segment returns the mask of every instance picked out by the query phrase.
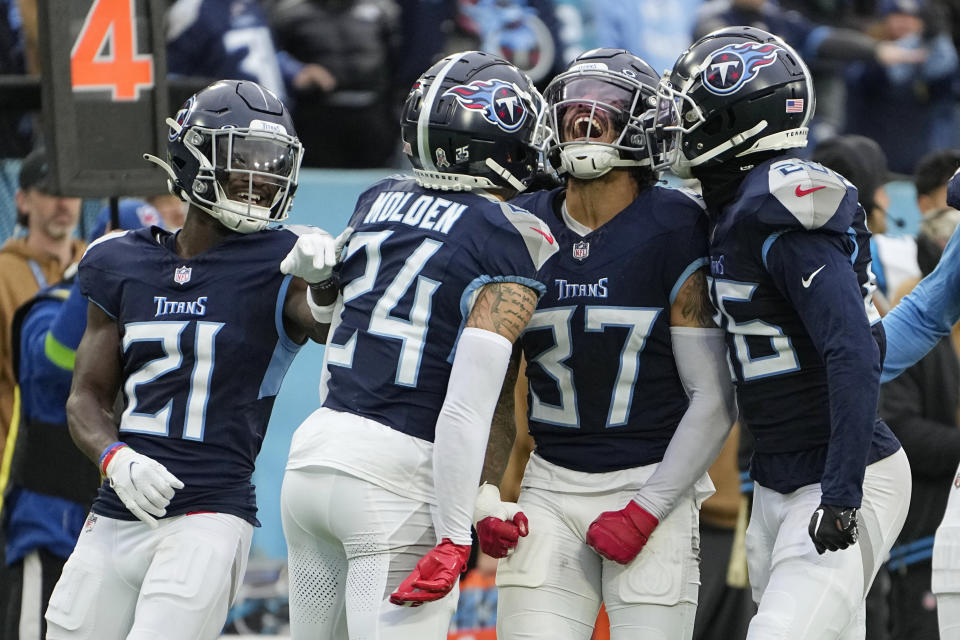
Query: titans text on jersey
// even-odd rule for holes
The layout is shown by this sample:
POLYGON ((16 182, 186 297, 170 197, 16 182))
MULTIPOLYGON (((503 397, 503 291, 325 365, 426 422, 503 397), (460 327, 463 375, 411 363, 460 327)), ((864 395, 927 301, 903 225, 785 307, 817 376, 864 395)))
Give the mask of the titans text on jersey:
MULTIPOLYGON (((119 322, 123 349, 123 408, 119 429, 121 438, 138 452, 157 460, 184 483, 167 508, 169 516, 204 510, 232 514, 256 524, 256 502, 251 477, 281 380, 299 347, 284 333, 282 311, 290 277, 279 273, 279 263, 296 242, 296 233, 284 228, 232 236, 213 249, 187 260, 176 255, 174 235, 155 228, 110 235, 90 247, 80 263, 79 278, 83 295, 119 322), (242 350, 220 347, 243 344, 242 350)), ((113 518, 129 520, 134 517, 107 484, 103 485, 92 510, 113 518)))
POLYGON ((707 265, 707 220, 700 201, 686 192, 655 186, 642 191, 638 198, 609 222, 582 236, 570 229, 558 213, 562 189, 519 196, 512 201, 532 211, 546 223, 562 249, 541 270, 538 277, 549 285, 521 339, 529 384, 529 425, 540 456, 552 463, 578 471, 603 472, 641 466, 659 461, 689 403, 676 369, 669 332, 670 308, 681 286, 695 270, 707 265), (589 370, 590 376, 573 374, 589 370))

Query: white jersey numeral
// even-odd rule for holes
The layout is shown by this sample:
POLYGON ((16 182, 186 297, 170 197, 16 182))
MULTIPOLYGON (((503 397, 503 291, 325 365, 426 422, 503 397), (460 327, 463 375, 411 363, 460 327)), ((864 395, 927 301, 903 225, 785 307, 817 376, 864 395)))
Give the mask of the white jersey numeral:
MULTIPOLYGON (((564 362, 572 355, 571 319, 576 307, 564 307, 537 311, 525 331, 548 330, 552 332, 554 345, 530 360, 543 368, 544 372, 556 381, 560 399, 560 405, 552 405, 543 401, 531 385, 530 419, 558 426, 579 428, 580 422, 573 372, 564 362)), ((661 309, 599 306, 586 306, 584 310, 586 332, 602 332, 608 327, 626 327, 629 331, 620 354, 618 374, 613 388, 606 423, 606 427, 619 427, 628 424, 634 391, 639 372, 639 357, 661 309)))
MULTIPOLYGON (((150 414, 137 411, 139 389, 163 376, 180 368, 185 364, 180 342, 182 333, 190 323, 189 321, 153 321, 126 324, 122 344, 124 352, 135 342, 159 342, 164 355, 149 361, 130 375, 123 386, 128 405, 122 415, 119 430, 165 436, 169 435, 169 424, 173 403, 173 397, 157 412, 150 414)), ((206 410, 210 392, 210 382, 213 373, 216 336, 225 324, 220 323, 197 321, 196 326, 193 364, 182 435, 184 439, 203 441, 206 410)))
MULTIPOLYGON (((379 297, 370 316, 367 330, 372 335, 401 340, 401 350, 394 383, 401 386, 414 387, 418 384, 419 373, 432 307, 432 297, 441 283, 420 274, 428 262, 444 244, 428 237, 413 251, 379 297), (409 320, 390 315, 412 286, 415 286, 409 320)), ((366 253, 366 262, 363 274, 343 287, 343 298, 345 303, 373 290, 381 269, 381 245, 393 232, 388 230, 375 233, 361 233, 352 235, 346 254, 347 259, 362 248, 366 253)), ((357 335, 355 330, 343 344, 334 343, 331 338, 327 346, 327 364, 352 368, 357 335)))
POLYGON ((751 300, 758 286, 757 284, 731 281, 711 278, 711 287, 714 293, 714 299, 723 318, 723 327, 728 333, 733 334, 734 354, 741 366, 743 382, 800 370, 799 362, 791 341, 784 333, 781 327, 756 319, 738 323, 726 309, 726 302, 747 302, 751 300), (768 337, 773 354, 764 356, 752 357, 747 342, 747 336, 768 337))

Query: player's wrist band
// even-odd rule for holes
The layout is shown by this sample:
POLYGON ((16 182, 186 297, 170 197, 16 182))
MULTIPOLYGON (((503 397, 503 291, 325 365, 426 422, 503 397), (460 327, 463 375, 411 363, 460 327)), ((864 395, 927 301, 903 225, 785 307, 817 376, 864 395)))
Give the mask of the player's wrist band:
POLYGON ((312 316, 315 321, 322 324, 330 324, 333 318, 334 308, 336 305, 336 301, 328 305, 319 305, 313 300, 312 289, 314 285, 311 285, 306 292, 306 300, 312 316))
POLYGON ((117 441, 105 448, 100 457, 99 464, 102 473, 106 474, 106 469, 115 454, 122 448, 128 446, 127 444, 121 441, 117 441))
POLYGON ((310 283, 309 287, 319 293, 325 292, 338 286, 338 279, 334 277, 331 277, 327 279, 316 283, 310 283))

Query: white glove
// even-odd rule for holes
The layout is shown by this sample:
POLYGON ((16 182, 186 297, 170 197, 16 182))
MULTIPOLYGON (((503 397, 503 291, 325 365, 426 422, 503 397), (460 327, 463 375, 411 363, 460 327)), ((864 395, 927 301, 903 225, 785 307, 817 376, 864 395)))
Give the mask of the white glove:
POLYGON ((495 558, 502 558, 508 556, 515 550, 520 538, 529 534, 529 524, 527 518, 515 502, 502 502, 498 487, 484 482, 479 489, 475 505, 473 519, 480 547, 483 552, 495 558))
POLYGON ((354 229, 348 227, 337 238, 333 238, 327 231, 320 229, 299 236, 295 245, 282 261, 279 268, 283 274, 290 274, 301 278, 310 284, 316 284, 330 279, 334 268, 339 261, 340 252, 354 229))
POLYGON ((112 487, 125 506, 139 519, 153 528, 157 528, 157 520, 151 516, 161 517, 166 514, 166 508, 177 489, 182 489, 184 484, 161 464, 151 458, 138 453, 128 446, 124 445, 113 454, 104 471, 112 487))

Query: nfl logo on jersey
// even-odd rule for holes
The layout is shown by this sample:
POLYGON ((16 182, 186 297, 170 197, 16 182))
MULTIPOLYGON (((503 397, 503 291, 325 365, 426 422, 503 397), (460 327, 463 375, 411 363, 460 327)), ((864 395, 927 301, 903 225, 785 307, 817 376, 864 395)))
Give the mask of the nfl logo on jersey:
POLYGON ((174 278, 175 283, 180 284, 184 284, 190 281, 192 268, 190 267, 183 266, 176 268, 174 278))
POLYGON ((585 241, 579 241, 581 242, 574 243, 572 249, 572 254, 575 259, 581 261, 588 257, 589 253, 589 243, 585 241))

